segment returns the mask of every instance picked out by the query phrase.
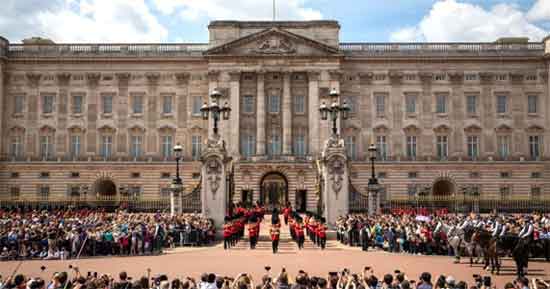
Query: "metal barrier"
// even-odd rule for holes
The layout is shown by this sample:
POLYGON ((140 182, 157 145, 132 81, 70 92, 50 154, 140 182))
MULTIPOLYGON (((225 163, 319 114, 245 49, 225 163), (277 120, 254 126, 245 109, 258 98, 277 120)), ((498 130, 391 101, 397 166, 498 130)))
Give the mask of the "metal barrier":
MULTIPOLYGON (((68 196, 66 197, 50 197, 46 198, 36 197, 22 197, 16 198, 4 197, 0 197, 0 208, 15 208, 38 209, 77 208, 104 208, 107 210, 113 210, 118 208, 122 208, 137 212, 146 212, 165 211, 170 209, 170 197, 141 197, 119 196, 68 196)), ((182 208, 183 212, 200 212, 201 209, 200 196, 194 192, 182 197, 182 208)))

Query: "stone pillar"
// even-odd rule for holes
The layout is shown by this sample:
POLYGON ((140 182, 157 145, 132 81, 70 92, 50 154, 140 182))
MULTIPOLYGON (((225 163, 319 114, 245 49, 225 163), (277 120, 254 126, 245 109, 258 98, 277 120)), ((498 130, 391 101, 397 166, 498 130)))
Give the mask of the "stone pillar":
MULTIPOLYGON (((5 108, 4 108, 3 104, 6 103, 4 95, 4 79, 6 74, 5 71, 5 63, 4 63, 7 58, 7 52, 9 44, 8 40, 0 36, 0 137, 2 138, 7 137, 3 135, 5 134, 4 127, 4 120, 3 122, 5 108)), ((8 153, 8 150, 3 147, 2 146, 4 142, 0 142, 0 153, 4 152, 8 153)))
POLYGON ((202 177, 201 190, 201 198, 202 214, 207 217, 213 219, 216 228, 221 229, 223 225, 227 207, 227 201, 228 188, 226 184, 227 166, 230 160, 227 156, 223 140, 219 139, 209 139, 203 152, 201 157, 202 165, 201 173, 202 177))
POLYGON ((319 72, 310 71, 308 74, 308 89, 309 97, 308 95, 309 111, 308 115, 309 121, 309 149, 310 155, 315 156, 319 155, 320 140, 319 135, 320 134, 319 127, 320 120, 319 111, 319 72))
POLYGON ((68 141, 67 130, 68 115, 71 113, 70 104, 71 102, 69 92, 68 94, 71 77, 71 73, 59 73, 55 76, 57 77, 58 91, 58 103, 57 124, 55 138, 55 153, 57 157, 61 157, 69 152, 67 145, 68 141))
POLYGON ((93 156, 97 154, 97 124, 98 116, 102 114, 103 112, 101 108, 101 101, 100 96, 97 95, 97 87, 102 74, 98 73, 87 73, 86 78, 88 87, 87 100, 86 102, 88 107, 87 110, 87 127, 86 132, 87 136, 86 143, 86 152, 89 156, 93 156))
POLYGON ((257 135, 256 139, 257 145, 256 154, 261 156, 265 155, 266 151, 265 152, 266 147, 265 120, 265 88, 264 84, 265 72, 258 72, 257 77, 257 135))
POLYGON ((391 140, 390 147, 390 158, 399 160, 404 154, 404 144, 405 138, 403 129, 404 111, 404 107, 403 103, 404 98, 402 84, 403 76, 403 72, 399 71, 389 71, 388 76, 391 84, 390 93, 388 101, 388 114, 392 127, 389 132, 389 140, 391 140))
MULTIPOLYGON (((464 74, 461 72, 453 72, 448 74, 452 90, 449 100, 449 115, 451 127, 451 131, 452 137, 448 140, 452 140, 452 144, 461 144, 465 142, 464 124, 462 120, 466 119, 464 114, 465 110, 463 103, 466 103, 466 98, 463 87, 464 74)), ((464 156, 463 145, 454 145, 449 152, 449 156, 453 159, 460 159, 464 156)), ((484 146, 480 146, 480 157, 484 151, 489 153, 484 146)), ((488 138, 485 135, 481 140, 485 143, 488 138)), ((489 130, 489 134, 494 135, 494 130, 489 130)))
POLYGON ((113 112, 116 113, 118 122, 118 128, 116 132, 117 138, 116 144, 117 146, 116 150, 117 154, 126 156, 129 155, 129 151, 127 138, 128 134, 128 111, 130 102, 129 97, 129 85, 130 73, 118 73, 115 75, 118 81, 118 96, 117 98, 120 105, 116 105, 116 111, 113 112))
POLYGON ((175 74, 177 86, 176 87, 175 103, 175 107, 177 122, 177 127, 175 133, 173 144, 177 144, 178 142, 182 144, 186 143, 186 136, 185 132, 188 127, 188 107, 187 102, 189 98, 189 85, 190 74, 188 73, 181 72, 175 74))
POLYGON ((226 130, 232 129, 228 132, 231 140, 230 141, 229 152, 231 156, 239 156, 240 132, 240 122, 239 124, 240 116, 240 80, 241 74, 240 70, 235 72, 230 72, 230 105, 231 109, 230 118, 230 125, 225 126, 226 130))
POLYGON ((152 72, 146 74, 148 89, 148 94, 145 98, 144 104, 145 126, 146 129, 143 142, 144 142, 143 146, 145 154, 145 156, 151 157, 159 155, 158 143, 158 137, 157 124, 159 117, 159 112, 157 108, 157 102, 159 98, 158 91, 158 86, 160 79, 160 73, 152 72))
POLYGON ((418 103, 421 103, 422 111, 418 113, 420 114, 421 133, 417 142, 417 146, 421 149, 416 152, 420 158, 426 158, 430 160, 436 155, 435 142, 434 123, 433 125, 434 116, 432 89, 431 83, 433 75, 431 72, 420 72, 419 77, 422 83, 422 91, 421 98, 418 103))
POLYGON ((331 136, 326 142, 322 154, 322 169, 323 187, 322 195, 323 205, 323 214, 326 219, 327 225, 331 228, 335 228, 335 223, 338 217, 349 213, 349 171, 347 163, 347 159, 343 137, 331 136))
POLYGON ((283 92, 282 109, 283 117, 282 121, 283 125, 283 148, 282 155, 292 155, 292 113, 291 102, 292 104, 291 95, 290 72, 284 72, 283 75, 283 92))

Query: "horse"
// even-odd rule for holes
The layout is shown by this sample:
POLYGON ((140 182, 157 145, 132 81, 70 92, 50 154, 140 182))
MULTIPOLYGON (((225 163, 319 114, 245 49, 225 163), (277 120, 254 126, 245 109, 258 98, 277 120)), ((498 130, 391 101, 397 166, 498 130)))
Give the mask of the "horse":
POLYGON ((474 232, 473 227, 468 227, 463 229, 456 227, 451 226, 441 222, 439 226, 434 230, 434 234, 440 232, 438 231, 443 231, 447 237, 448 243, 453 249, 455 259, 453 263, 460 263, 461 253, 462 249, 470 258, 470 266, 473 266, 474 261, 473 258, 474 255, 481 256, 481 251, 479 247, 470 240, 474 232))
POLYGON ((488 269, 491 265, 491 274, 493 274, 496 268, 496 274, 499 275, 500 273, 500 267, 499 256, 497 250, 497 240, 493 237, 491 233, 485 230, 481 229, 476 229, 472 236, 472 241, 478 244, 482 248, 485 262, 485 269, 488 269))

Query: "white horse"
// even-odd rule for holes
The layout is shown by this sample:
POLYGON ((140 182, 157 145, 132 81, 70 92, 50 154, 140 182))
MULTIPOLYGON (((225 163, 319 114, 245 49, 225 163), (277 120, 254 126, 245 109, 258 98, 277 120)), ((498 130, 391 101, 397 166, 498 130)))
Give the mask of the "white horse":
POLYGON ((483 255, 482 248, 472 242, 471 237, 473 232, 473 228, 462 229, 456 226, 448 225, 440 221, 434 231, 434 235, 435 234, 441 231, 447 236, 448 244, 452 247, 454 252, 455 257, 454 263, 460 263, 461 254, 462 250, 470 257, 470 265, 474 264, 473 256, 476 256, 475 264, 479 262, 479 258, 483 255))

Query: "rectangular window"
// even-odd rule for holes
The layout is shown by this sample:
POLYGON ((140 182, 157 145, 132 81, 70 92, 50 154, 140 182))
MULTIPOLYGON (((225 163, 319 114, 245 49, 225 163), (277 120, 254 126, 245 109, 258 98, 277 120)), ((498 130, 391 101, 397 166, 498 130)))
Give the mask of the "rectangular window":
POLYGON ((132 110, 134 114, 139 114, 143 113, 143 96, 141 95, 134 95, 132 98, 132 110))
POLYGON ((42 200, 47 200, 49 196, 50 191, 50 187, 46 185, 42 185, 44 186, 40 186, 39 191, 39 198, 44 199, 42 200))
POLYGON ((128 193, 129 197, 136 198, 140 198, 141 196, 142 190, 141 186, 140 186, 133 185, 128 187, 128 193))
POLYGON ((172 104, 173 102, 172 97, 173 99, 172 95, 164 95, 163 97, 163 101, 162 105, 163 111, 162 109, 163 114, 168 114, 172 113, 172 104))
POLYGON ((79 135, 71 135, 70 140, 70 155, 73 157, 79 156, 81 151, 81 136, 79 135))
POLYGON ((537 108, 538 102, 538 95, 529 95, 528 98, 528 113, 533 114, 538 113, 538 106, 537 108))
POLYGON ((406 153, 407 157, 413 160, 416 159, 417 151, 417 137, 415 136, 407 136, 406 139, 406 153))
POLYGON ((199 160, 200 158, 202 146, 202 136, 198 135, 193 135, 192 138, 192 156, 193 160, 199 160))
POLYGON ((161 198, 170 198, 172 190, 170 187, 163 187, 162 189, 161 187, 160 194, 161 198))
POLYGON ((305 113, 305 97, 302 95, 298 95, 294 96, 294 113, 298 114, 302 114, 305 113))
POLYGON ((54 103, 54 96, 52 95, 44 95, 43 98, 42 109, 43 113, 47 114, 48 113, 53 113, 54 103))
POLYGON ((441 160, 446 160, 448 156, 448 137, 446 136, 438 136, 436 137, 436 141, 437 157, 441 160))
POLYGON ((508 135, 498 135, 497 138, 498 154, 501 159, 505 159, 509 156, 510 150, 510 143, 511 137, 508 135))
POLYGON ((113 111, 113 96, 111 95, 106 95, 102 97, 103 102, 102 100, 103 113, 106 114, 111 114, 113 111))
POLYGON ((541 157, 542 137, 542 136, 535 135, 531 135, 530 137, 529 135, 529 143, 530 155, 531 159, 538 159, 541 157))
POLYGON ((509 178, 511 177, 511 173, 506 171, 504 172, 500 172, 500 177, 503 178, 509 178))
POLYGON ((73 186, 70 186, 68 191, 69 195, 69 197, 73 197, 73 198, 81 196, 80 195, 80 186, 76 185, 71 185, 73 186))
POLYGON ((502 186, 504 187, 500 187, 500 192, 501 200, 509 200, 511 196, 511 191, 510 187, 506 186, 502 186))
POLYGON ((447 99, 446 95, 437 95, 436 98, 436 113, 447 113, 447 99))
POLYGON ((508 104, 507 102, 508 100, 506 95, 498 95, 497 98, 497 105, 496 110, 497 108, 497 113, 506 113, 508 110, 508 104))
POLYGON ((407 187, 407 191, 409 198, 414 198, 416 196, 417 192, 417 187, 419 187, 415 184, 409 184, 407 187))
POLYGON ((536 200, 540 200, 542 196, 542 192, 541 187, 531 187, 531 198, 536 200))
POLYGON ((475 159, 479 157, 479 136, 467 136, 467 151, 468 155, 471 159, 475 159))
POLYGON ((355 96, 348 96, 345 101, 350 110, 348 111, 353 114, 356 113, 357 113, 358 106, 357 101, 357 97, 355 96))
POLYGON ((305 137, 304 134, 299 134, 295 136, 294 141, 294 155, 302 157, 306 155, 305 137))
POLYGON ((81 95, 73 95, 72 108, 72 113, 78 114, 82 113, 83 101, 83 96, 81 95))
POLYGON ((348 156, 351 160, 355 160, 357 159, 357 155, 356 142, 355 136, 347 136, 345 139, 345 143, 346 151, 348 156))
POLYGON ((170 158, 172 155, 173 146, 172 137, 171 135, 163 135, 165 136, 161 136, 161 154, 163 158, 170 158))
POLYGON ((49 135, 42 135, 44 136, 40 136, 40 153, 42 158, 44 159, 48 159, 52 157, 53 157, 54 148, 53 145, 53 137, 49 135))
POLYGON ((192 114, 196 116, 200 116, 201 114, 201 108, 203 104, 203 101, 201 96, 195 96, 193 97, 192 114))
POLYGON ((531 172, 531 178, 541 178, 542 174, 541 172, 531 172))
POLYGON ((254 97, 251 95, 246 95, 244 96, 243 97, 243 113, 249 113, 247 114, 254 113, 254 97))
POLYGON ((16 200, 19 199, 20 195, 20 187, 14 186, 12 187, 10 187, 10 197, 12 200, 16 200))
POLYGON ((279 95, 271 95, 268 99, 269 109, 269 113, 279 113, 280 109, 280 99, 279 95))
POLYGON ((251 134, 244 134, 242 135, 241 144, 241 152, 244 157, 249 157, 253 155, 255 155, 255 150, 256 144, 255 139, 255 135, 251 134))
POLYGON ((24 107, 24 96, 20 95, 16 95, 18 96, 15 96, 14 107, 13 111, 15 114, 19 114, 23 113, 24 107))
POLYGON ((22 136, 12 136, 11 138, 10 153, 12 157, 21 157, 23 154, 23 147, 22 136))
POLYGON ((104 158, 108 158, 111 157, 112 154, 113 138, 111 135, 106 135, 101 137, 100 155, 104 158))
POLYGON ((270 137, 270 139, 268 149, 268 155, 271 156, 277 156, 281 154, 281 139, 280 135, 277 131, 273 131, 270 137))
POLYGON ((385 113, 385 95, 377 95, 375 98, 376 112, 377 116, 383 116, 385 113))
POLYGON ((418 173, 416 172, 408 172, 408 178, 412 179, 416 179, 418 177, 418 173))
POLYGON ((409 113, 416 113, 416 103, 417 99, 416 95, 407 95, 406 98, 406 112, 409 113))
POLYGON ((379 160, 387 160, 388 155, 389 155, 388 151, 388 147, 387 140, 386 136, 377 136, 376 139, 376 143, 378 155, 379 160))
POLYGON ((137 158, 141 156, 142 154, 142 143, 143 137, 139 135, 134 135, 132 136, 131 137, 131 142, 130 153, 133 158, 137 158))
POLYGON ((466 102, 467 112, 469 114, 476 114, 477 112, 477 96, 475 95, 468 95, 466 99, 467 104, 466 102))

